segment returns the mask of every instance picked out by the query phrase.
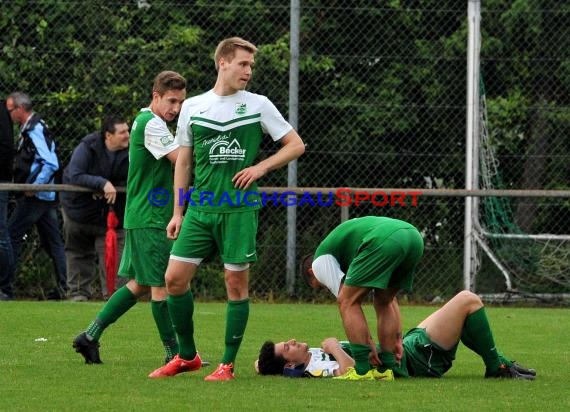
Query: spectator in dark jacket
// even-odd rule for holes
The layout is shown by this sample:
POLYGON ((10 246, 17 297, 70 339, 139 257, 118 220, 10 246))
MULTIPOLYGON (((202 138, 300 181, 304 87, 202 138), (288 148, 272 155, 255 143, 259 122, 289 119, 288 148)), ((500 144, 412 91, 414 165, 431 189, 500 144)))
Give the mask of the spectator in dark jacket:
MULTIPOLYGON (((47 299, 59 299, 64 296, 67 286, 65 257, 58 216, 58 205, 55 191, 27 191, 21 196, 21 192, 16 192, 19 194, 15 208, 10 217, 8 224, 13 250, 14 262, 18 261, 21 248, 26 235, 35 224, 37 229, 40 243, 54 263, 55 277, 56 284, 54 289, 47 294, 47 299)), ((10 114, 12 121, 20 125, 20 135, 15 156, 14 183, 38 184, 53 184, 60 165, 56 151, 56 144, 52 134, 40 115, 34 112, 31 98, 27 94, 20 92, 14 92, 7 97, 6 106, 10 114)), ((3 292, 9 296, 13 294, 12 286, 13 274, 2 280, 3 292)))
MULTIPOLYGON (((14 144, 13 131, 13 125, 9 113, 3 100, 0 104, 0 183, 8 183, 12 181, 13 149, 14 144)), ((13 279, 14 265, 12 246, 7 223, 7 208, 9 195, 8 191, 0 190, 0 280, 13 279)), ((4 285, 0 283, 0 300, 11 300, 12 297, 3 292, 4 285)))
POLYGON ((100 132, 95 132, 85 136, 74 150, 69 164, 63 173, 63 183, 84 186, 96 192, 61 192, 61 202, 63 207, 65 252, 68 270, 68 295, 72 301, 85 301, 94 297, 92 285, 97 278, 97 260, 99 268, 99 279, 103 296, 107 297, 112 291, 108 290, 104 263, 107 214, 111 205, 120 221, 117 231, 119 258, 124 244, 124 232, 122 228, 125 206, 125 193, 117 193, 116 187, 127 185, 128 164, 129 128, 125 120, 116 116, 109 116, 104 121, 100 132))

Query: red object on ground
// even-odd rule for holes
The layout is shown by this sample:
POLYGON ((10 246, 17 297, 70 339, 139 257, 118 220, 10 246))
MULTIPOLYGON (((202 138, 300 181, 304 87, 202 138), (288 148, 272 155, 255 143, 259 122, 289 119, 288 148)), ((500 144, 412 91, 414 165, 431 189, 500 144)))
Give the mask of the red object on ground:
POLYGON ((118 268, 118 251, 116 227, 119 225, 119 221, 114 211, 110 209, 107 216, 107 228, 105 242, 105 268, 106 272, 107 294, 109 298, 114 293, 118 268))

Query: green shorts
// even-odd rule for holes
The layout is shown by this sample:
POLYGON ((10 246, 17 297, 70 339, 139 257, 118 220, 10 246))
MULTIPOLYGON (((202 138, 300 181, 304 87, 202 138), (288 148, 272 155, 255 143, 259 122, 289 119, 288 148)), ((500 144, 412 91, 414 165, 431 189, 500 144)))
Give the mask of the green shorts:
POLYGON ((401 363, 406 365, 410 376, 421 377, 440 377, 451 368, 457 349, 457 344, 450 350, 444 350, 436 344, 431 341, 424 328, 414 328, 407 332, 403 340, 404 352, 404 357, 401 363))
POLYGON ((372 232, 364 239, 357 255, 348 268, 345 285, 369 288, 385 289, 390 286, 401 290, 411 291, 415 269, 423 254, 423 240, 416 228, 401 228, 384 237, 379 233, 372 232))
POLYGON ((147 228, 149 229, 126 229, 125 245, 118 272, 120 276, 135 280, 139 285, 146 286, 165 287, 165 281, 164 277, 168 263, 172 241, 167 238, 166 231, 163 229, 147 228))
POLYGON ((256 238, 258 223, 258 210, 252 210, 230 213, 210 213, 198 211, 189 208, 185 216, 180 233, 172 248, 171 255, 182 258, 200 258, 205 259, 212 258, 216 253, 220 254, 222 262, 238 264, 257 261, 256 246, 256 238))

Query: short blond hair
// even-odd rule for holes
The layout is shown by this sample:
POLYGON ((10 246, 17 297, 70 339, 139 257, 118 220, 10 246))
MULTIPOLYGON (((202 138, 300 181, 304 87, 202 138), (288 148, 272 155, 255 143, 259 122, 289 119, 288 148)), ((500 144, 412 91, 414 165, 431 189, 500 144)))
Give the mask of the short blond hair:
POLYGON ((235 51, 238 49, 243 49, 251 53, 255 54, 258 50, 256 46, 250 42, 243 39, 239 37, 232 37, 223 40, 219 43, 215 51, 214 57, 216 70, 220 69, 219 68, 219 62, 220 58, 224 58, 226 60, 231 61, 235 55, 235 51))

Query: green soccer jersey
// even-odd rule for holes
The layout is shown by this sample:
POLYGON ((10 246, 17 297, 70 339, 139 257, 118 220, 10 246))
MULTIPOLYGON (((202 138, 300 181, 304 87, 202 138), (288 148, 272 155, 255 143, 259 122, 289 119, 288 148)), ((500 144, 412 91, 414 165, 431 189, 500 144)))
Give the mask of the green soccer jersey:
POLYGON ((179 118, 176 139, 181 146, 192 146, 194 159, 194 186, 188 206, 204 212, 216 212, 223 213, 261 207, 261 201, 255 181, 246 191, 236 189, 232 181, 236 173, 252 165, 258 153, 261 140, 264 134, 269 134, 274 141, 278 141, 292 129, 291 125, 287 122, 272 103, 264 96, 242 91, 230 96, 218 96, 212 90, 203 94, 186 100, 183 105, 179 118))
POLYGON ((166 155, 179 147, 164 121, 153 113, 149 108, 145 108, 140 111, 132 125, 130 137, 129 154, 129 164, 126 206, 124 224, 125 229, 150 228, 165 229, 172 215, 173 205, 173 174, 172 165, 166 155))

